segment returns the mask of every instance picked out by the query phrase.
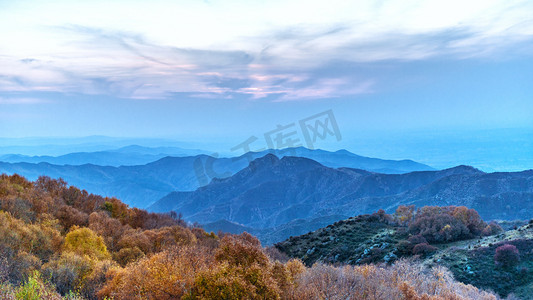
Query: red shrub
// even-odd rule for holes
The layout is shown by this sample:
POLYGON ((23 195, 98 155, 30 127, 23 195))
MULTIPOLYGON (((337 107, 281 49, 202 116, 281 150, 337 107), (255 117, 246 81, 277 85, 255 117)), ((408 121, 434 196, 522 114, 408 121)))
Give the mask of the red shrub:
POLYGON ((416 255, 424 255, 429 254, 436 251, 437 249, 437 248, 426 243, 422 243, 415 245, 413 248, 412 253, 416 255))
POLYGON ((496 264, 505 267, 510 267, 515 265, 519 263, 520 257, 518 249, 513 245, 507 244, 506 244, 497 248, 495 252, 494 259, 496 264))

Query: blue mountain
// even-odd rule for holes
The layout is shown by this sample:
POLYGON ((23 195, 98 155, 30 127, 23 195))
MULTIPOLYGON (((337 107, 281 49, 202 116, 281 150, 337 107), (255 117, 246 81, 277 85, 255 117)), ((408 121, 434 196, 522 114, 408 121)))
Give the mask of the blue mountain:
MULTIPOLYGON (((385 168, 390 171, 401 173, 423 169, 432 169, 428 166, 410 161, 392 161, 358 156, 347 151, 330 152, 321 150, 311 150, 304 148, 299 148, 280 150, 269 150, 262 152, 251 152, 236 158, 217 158, 207 155, 185 156, 178 157, 172 156, 158 157, 172 151, 182 151, 176 148, 151 148, 136 146, 131 146, 112 151, 80 153, 74 153, 57 157, 40 157, 26 158, 30 162, 0 162, 0 173, 12 174, 17 173, 31 180, 35 180, 42 175, 65 179, 68 183, 94 193, 106 196, 114 196, 119 198, 129 205, 144 208, 173 191, 193 191, 217 178, 226 178, 248 166, 250 162, 269 153, 273 153, 281 157, 296 153, 300 156, 313 158, 320 162, 333 167, 344 165, 373 171, 385 168)), ((16 158, 11 157, 11 161, 16 158)))

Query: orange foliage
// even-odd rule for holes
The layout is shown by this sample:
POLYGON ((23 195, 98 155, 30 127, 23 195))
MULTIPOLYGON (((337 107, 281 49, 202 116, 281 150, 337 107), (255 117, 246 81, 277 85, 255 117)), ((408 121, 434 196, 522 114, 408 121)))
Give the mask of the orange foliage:
POLYGON ((139 261, 124 268, 115 268, 108 273, 108 281, 98 294, 100 298, 107 297, 115 299, 130 299, 134 298, 145 299, 178 299, 188 293, 194 283, 195 275, 199 272, 209 267, 212 263, 212 257, 205 249, 189 246, 165 250, 148 258, 144 258, 139 261))
MULTIPOLYGON (((256 238, 249 234, 216 236, 199 228, 189 228, 177 214, 156 214, 129 207, 117 199, 100 197, 67 185, 64 181, 41 177, 33 183, 17 175, 0 175, 0 279, 26 287, 23 281, 40 270, 51 284, 45 287, 51 291, 55 288, 61 294, 76 292, 85 299, 107 298, 118 299, 382 299, 433 299, 496 299, 493 295, 454 281, 449 272, 442 268, 427 269, 417 264, 401 260, 388 267, 370 265, 337 267, 319 264, 307 269, 299 260, 290 260, 281 253, 264 249, 256 238)), ((460 225, 472 234, 479 233, 488 226, 479 221, 477 213, 462 207, 424 208, 416 213, 422 217, 413 229, 429 236, 441 235, 444 240, 455 233, 454 228, 460 225), (438 232, 426 232, 429 224, 440 225, 438 232), (435 216, 447 215, 445 222, 438 223, 435 216)), ((413 222, 413 207, 402 207, 395 215, 398 222, 413 222)), ((14 297, 16 289, 0 281, 0 294, 8 299, 14 297)), ((386 215, 382 211, 377 217, 386 215)))

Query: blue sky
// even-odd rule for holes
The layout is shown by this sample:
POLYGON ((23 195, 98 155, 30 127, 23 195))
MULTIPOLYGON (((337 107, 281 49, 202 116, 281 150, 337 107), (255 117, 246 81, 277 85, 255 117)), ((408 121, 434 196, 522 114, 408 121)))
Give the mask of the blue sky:
POLYGON ((237 144, 251 135, 259 136, 280 124, 288 124, 332 108, 344 139, 330 148, 351 148, 363 133, 424 132, 438 136, 439 132, 513 128, 533 129, 533 1, 521 1, 202 1, 0 1, 0 137, 104 135, 135 137, 168 137, 185 141, 213 141, 225 145, 237 144))

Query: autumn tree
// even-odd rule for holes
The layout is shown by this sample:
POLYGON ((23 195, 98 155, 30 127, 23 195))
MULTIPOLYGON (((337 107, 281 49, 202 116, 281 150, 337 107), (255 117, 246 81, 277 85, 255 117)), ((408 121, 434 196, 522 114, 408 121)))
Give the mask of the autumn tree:
POLYGON ((398 207, 393 215, 393 219, 399 224, 403 226, 408 225, 412 220, 414 216, 415 209, 414 205, 407 206, 403 205, 398 206, 398 207))
POLYGON ((481 233, 483 236, 489 236, 498 234, 502 232, 503 232, 503 228, 500 225, 493 221, 491 221, 483 230, 481 233))
POLYGON ((486 226, 486 223, 482 221, 479 215, 475 210, 464 207, 446 206, 448 207, 426 206, 417 210, 414 220, 409 224, 409 231, 413 234, 417 234, 421 235, 431 243, 435 242, 439 243, 471 238, 480 235, 483 230, 486 226))
POLYGON ((124 233, 124 231, 128 229, 127 227, 123 226, 119 220, 109 217, 106 213, 99 211, 101 212, 94 212, 89 215, 89 228, 100 236, 102 236, 106 244, 111 251, 115 251, 118 250, 117 246, 118 242, 121 238, 124 233))
POLYGON ((107 297, 115 299, 129 299, 133 298, 150 299, 179 299, 190 292, 197 274, 202 271, 208 269, 213 263, 213 255, 205 248, 193 246, 183 246, 166 250, 149 257, 144 258, 123 268, 114 268, 108 273, 109 279, 98 294, 101 297, 107 297))
POLYGON ((106 275, 109 270, 117 266, 117 264, 110 260, 97 260, 87 255, 82 255, 72 252, 63 252, 60 256, 53 259, 49 262, 43 265, 42 269, 45 276, 51 280, 61 294, 67 294, 71 292, 76 292, 88 299, 96 299, 96 294, 103 286, 106 279, 106 275))
POLYGON ((79 228, 74 228, 66 235, 63 248, 65 252, 72 252, 76 254, 90 257, 91 259, 102 260, 109 259, 110 255, 107 250, 107 248, 102 237, 98 236, 95 232, 90 229, 85 227, 79 228))
POLYGON ((285 271, 279 270, 279 266, 272 265, 258 240, 246 232, 238 236, 228 235, 223 237, 218 248, 215 253, 216 266, 199 273, 196 278, 195 283, 191 292, 187 297, 191 299, 201 298, 202 299, 280 299, 282 291, 279 283, 290 283, 284 276, 285 271), (274 277, 274 274, 280 275, 277 282, 274 277))
POLYGON ((47 260, 55 253, 59 251, 63 239, 58 231, 55 227, 53 222, 46 224, 28 224, 20 220, 13 217, 8 213, 0 211, 0 250, 4 257, 9 263, 9 277, 13 282, 18 282, 34 270, 38 270, 42 261, 47 260))
POLYGON ((503 267, 511 267, 517 265, 520 260, 520 255, 518 249, 513 245, 509 244, 505 244, 496 248, 494 258, 495 263, 503 267))

